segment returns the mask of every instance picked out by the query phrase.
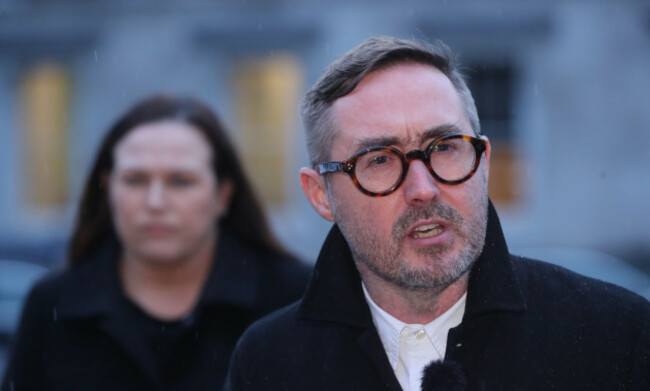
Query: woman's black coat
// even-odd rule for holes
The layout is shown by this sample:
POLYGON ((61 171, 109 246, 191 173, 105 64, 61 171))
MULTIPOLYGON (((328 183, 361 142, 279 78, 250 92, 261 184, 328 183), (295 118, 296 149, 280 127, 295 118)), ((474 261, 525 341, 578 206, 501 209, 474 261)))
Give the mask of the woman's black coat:
POLYGON ((173 351, 172 364, 163 370, 156 366, 151 347, 146 346, 128 312, 130 304, 122 292, 116 267, 117 250, 112 247, 61 274, 45 279, 36 285, 27 299, 12 355, 1 391, 52 390, 112 390, 219 390, 224 382, 231 353, 238 338, 250 323, 273 310, 297 300, 302 295, 310 272, 306 265, 255 251, 230 235, 221 235, 216 258, 198 305, 186 322, 179 345, 173 351))

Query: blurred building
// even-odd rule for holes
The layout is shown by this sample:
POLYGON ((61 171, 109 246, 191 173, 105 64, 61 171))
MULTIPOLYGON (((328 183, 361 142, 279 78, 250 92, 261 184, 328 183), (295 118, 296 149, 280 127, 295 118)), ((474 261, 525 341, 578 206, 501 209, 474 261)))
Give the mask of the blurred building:
POLYGON ((372 34, 431 40, 440 38, 460 54, 477 101, 484 131, 494 144, 490 193, 501 213, 506 233, 512 247, 571 246, 600 250, 644 266, 650 251, 650 6, 647 1, 549 1, 545 2, 495 1, 296 1, 70 0, 4 0, 0 10, 0 258, 18 258, 48 265, 61 264, 83 181, 103 132, 134 101, 155 91, 195 95, 211 104, 226 122, 283 241, 304 258, 313 261, 329 226, 308 205, 299 187, 298 170, 308 162, 297 106, 304 92, 331 61, 372 34))
POLYGON ((139 98, 159 91, 197 96, 213 106, 227 125, 260 194, 269 209, 275 229, 286 245, 305 259, 313 262, 330 225, 314 213, 299 188, 298 169, 309 163, 297 107, 302 96, 329 63, 372 34, 429 40, 441 39, 458 52, 470 80, 485 133, 493 143, 489 192, 497 205, 511 247, 620 284, 650 297, 648 277, 621 266, 620 259, 650 272, 650 18, 650 4, 645 0, 544 1, 316 0, 293 1, 271 0, 188 1, 184 0, 4 0, 0 2, 0 285, 0 378, 6 361, 6 351, 25 293, 42 270, 11 262, 16 259, 51 267, 62 265, 78 198, 99 141, 114 119, 139 98))

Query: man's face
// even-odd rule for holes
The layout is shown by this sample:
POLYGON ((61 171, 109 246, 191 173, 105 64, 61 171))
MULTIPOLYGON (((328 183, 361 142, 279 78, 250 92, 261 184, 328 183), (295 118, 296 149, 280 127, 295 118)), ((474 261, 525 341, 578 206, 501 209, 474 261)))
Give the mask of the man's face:
MULTIPOLYGON (((487 214, 487 189, 489 145, 487 152, 476 174, 466 182, 456 185, 439 184, 431 175, 422 161, 416 160, 411 164, 404 182, 398 190, 384 197, 370 197, 360 192, 346 174, 330 174, 327 196, 333 217, 348 242, 359 267, 400 288, 412 290, 444 287, 455 281, 468 270, 481 252, 485 237, 487 214)), ((332 161, 346 160, 359 150, 369 145, 393 145, 405 153, 415 149, 423 149, 442 132, 456 132, 473 136, 473 132, 461 105, 459 97, 450 80, 434 67, 420 64, 400 64, 368 74, 354 91, 334 102, 331 113, 337 134, 332 147, 332 161)))

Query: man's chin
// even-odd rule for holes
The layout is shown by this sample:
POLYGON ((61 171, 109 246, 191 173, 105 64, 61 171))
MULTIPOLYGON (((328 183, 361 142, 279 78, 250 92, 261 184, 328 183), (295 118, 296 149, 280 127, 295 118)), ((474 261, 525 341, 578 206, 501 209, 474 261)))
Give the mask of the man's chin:
POLYGON ((419 291, 442 290, 456 281, 461 277, 458 275, 443 275, 437 274, 433 275, 426 273, 408 273, 410 274, 400 276, 399 278, 394 279, 393 283, 403 289, 415 291, 419 291))
POLYGON ((460 260, 453 261, 448 259, 434 259, 428 258, 420 263, 419 267, 413 267, 407 268, 402 266, 392 282, 405 289, 420 290, 428 290, 436 288, 443 289, 457 281, 462 277, 467 274, 471 266, 471 262, 468 264, 460 260))
POLYGON ((443 269, 451 267, 457 257, 452 248, 448 246, 432 246, 423 248, 411 249, 402 252, 399 264, 403 269, 412 271, 416 273, 436 275, 443 273, 443 269))

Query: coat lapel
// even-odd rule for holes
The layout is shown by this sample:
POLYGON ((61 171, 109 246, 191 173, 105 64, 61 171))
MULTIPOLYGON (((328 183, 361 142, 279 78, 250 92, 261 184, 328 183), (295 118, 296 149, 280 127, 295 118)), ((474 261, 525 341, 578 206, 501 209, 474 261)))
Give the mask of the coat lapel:
POLYGON ((388 390, 402 390, 389 362, 378 334, 373 322, 371 314, 362 291, 361 280, 351 255, 349 248, 338 227, 334 224, 324 244, 315 267, 312 279, 299 309, 299 317, 306 319, 335 323, 358 330, 357 346, 376 370, 377 374, 388 390))
POLYGON ((375 327, 370 327, 362 332, 357 341, 357 344, 363 353, 377 370, 382 382, 387 390, 401 391, 402 389, 388 360, 387 356, 375 327))
POLYGON ((99 325, 100 329, 110 336, 116 341, 137 366, 158 386, 162 385, 161 375, 154 364, 156 361, 152 355, 152 350, 146 346, 144 340, 139 338, 139 334, 132 329, 133 325, 129 321, 125 312, 127 308, 124 306, 118 306, 110 317, 103 317, 100 321, 99 325))
POLYGON ((506 317, 526 310, 526 304, 510 260, 510 256, 494 206, 490 203, 488 210, 488 225, 484 249, 470 272, 465 313, 461 324, 449 331, 445 361, 453 361, 458 363, 468 375, 475 375, 483 365, 483 360, 489 357, 488 347, 491 343, 490 339, 499 334, 494 328, 506 317))
POLYGON ((119 280, 116 262, 118 255, 117 247, 107 245, 82 264, 75 266, 74 276, 60 298, 59 311, 62 320, 72 320, 96 323, 98 328, 114 340, 132 361, 137 366, 156 384, 161 384, 160 376, 154 365, 155 360, 151 357, 151 352, 145 345, 143 340, 139 338, 139 334, 133 330, 133 325, 127 313, 128 307, 119 280))
POLYGON ((372 324, 372 318, 361 287, 361 280, 351 255, 348 245, 338 227, 334 225, 327 237, 314 268, 313 275, 299 309, 299 316, 311 319, 338 323, 359 328, 366 328, 372 324))
POLYGON ((525 310, 525 302, 511 262, 509 252, 495 208, 490 201, 488 208, 488 223, 484 247, 481 254, 471 270, 468 285, 467 301, 464 320, 479 314, 497 311, 520 311, 525 310))
POLYGON ((201 297, 201 304, 219 304, 244 308, 255 308, 261 300, 259 288, 262 276, 257 259, 259 255, 254 253, 248 246, 242 243, 233 236, 223 231, 219 238, 215 263, 212 268, 201 297))

